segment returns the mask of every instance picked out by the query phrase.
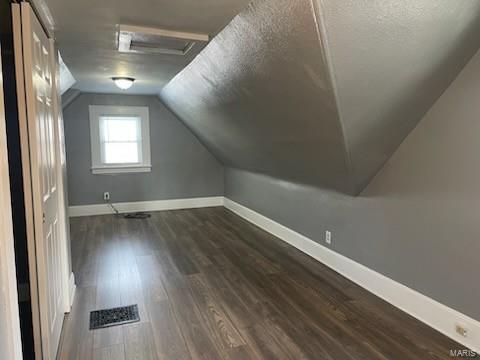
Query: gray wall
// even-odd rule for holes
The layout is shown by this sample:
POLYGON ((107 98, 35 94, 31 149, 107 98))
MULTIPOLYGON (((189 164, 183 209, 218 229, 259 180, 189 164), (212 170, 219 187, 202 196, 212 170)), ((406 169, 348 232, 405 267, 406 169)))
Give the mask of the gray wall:
POLYGON ((323 244, 325 230, 333 231, 332 249, 480 321, 480 289, 478 285, 480 242, 479 238, 480 222, 480 132, 479 109, 480 87, 480 53, 478 53, 402 144, 373 180, 359 196, 355 197, 288 182, 265 176, 232 169, 226 170, 226 196, 323 244))
POLYGON ((103 203, 103 192, 109 191, 113 202, 126 202, 216 196, 223 196, 223 167, 182 123, 154 96, 105 95, 101 94, 82 94, 64 110, 69 198, 70 205, 86 205, 103 203), (152 173, 108 175, 93 175, 91 171, 91 155, 89 121, 89 105, 148 106, 150 111, 150 131, 152 166, 152 173))

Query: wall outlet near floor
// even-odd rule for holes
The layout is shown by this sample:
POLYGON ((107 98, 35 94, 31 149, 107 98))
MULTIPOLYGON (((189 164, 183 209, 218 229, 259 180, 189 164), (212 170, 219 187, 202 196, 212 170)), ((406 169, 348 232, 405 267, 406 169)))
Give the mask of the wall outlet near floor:
POLYGON ((456 324, 455 327, 456 333, 460 335, 461 336, 466 338, 468 335, 468 330, 464 325, 460 324, 456 324))
POLYGON ((330 231, 326 231, 325 236, 325 242, 330 245, 332 241, 332 235, 330 231))
POLYGON ((104 192, 103 197, 104 201, 108 202, 109 200, 110 202, 110 193, 108 192, 104 192))

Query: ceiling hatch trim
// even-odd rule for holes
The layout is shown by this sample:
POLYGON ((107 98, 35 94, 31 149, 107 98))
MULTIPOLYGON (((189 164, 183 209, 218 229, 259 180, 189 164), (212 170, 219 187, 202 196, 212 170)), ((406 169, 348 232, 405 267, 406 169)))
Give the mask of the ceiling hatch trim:
POLYGON ((121 24, 119 26, 118 51, 129 53, 156 54, 164 54, 184 56, 188 54, 193 47, 199 42, 207 42, 211 39, 208 34, 185 32, 164 29, 121 24))

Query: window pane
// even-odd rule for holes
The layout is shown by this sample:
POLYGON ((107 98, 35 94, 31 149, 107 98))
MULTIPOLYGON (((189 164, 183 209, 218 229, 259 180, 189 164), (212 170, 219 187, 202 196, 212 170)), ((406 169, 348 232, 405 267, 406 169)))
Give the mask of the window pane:
POLYGON ((138 148, 138 143, 132 142, 130 143, 104 143, 104 162, 107 164, 127 164, 138 163, 140 162, 138 148))
POLYGON ((136 117, 120 117, 122 116, 114 117, 110 116, 108 117, 106 116, 101 118, 102 140, 109 142, 137 141, 140 139, 139 126, 140 122, 140 118, 136 117))

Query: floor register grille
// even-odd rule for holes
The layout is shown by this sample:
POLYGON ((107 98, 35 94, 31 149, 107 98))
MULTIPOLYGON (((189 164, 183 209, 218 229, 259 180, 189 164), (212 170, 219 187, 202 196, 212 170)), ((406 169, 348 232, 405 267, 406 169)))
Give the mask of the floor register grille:
POLYGON ((135 303, 135 305, 92 311, 90 314, 90 330, 98 329, 108 327, 132 323, 140 321, 138 307, 135 303))

